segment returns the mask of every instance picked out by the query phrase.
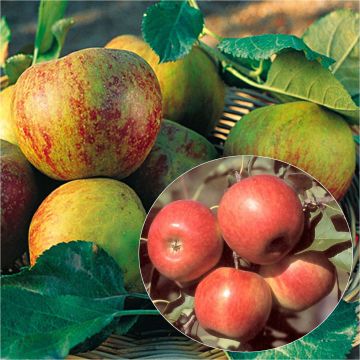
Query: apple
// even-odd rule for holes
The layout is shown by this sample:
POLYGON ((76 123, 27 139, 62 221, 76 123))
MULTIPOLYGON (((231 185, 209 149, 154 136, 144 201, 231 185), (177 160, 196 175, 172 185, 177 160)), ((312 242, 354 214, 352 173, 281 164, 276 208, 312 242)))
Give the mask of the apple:
POLYGON ((299 240, 302 234, 304 225, 304 216, 301 203, 295 191, 281 179, 272 175, 255 175, 244 179, 233 185, 226 191, 220 202, 218 210, 218 219, 220 228, 225 241, 239 256, 255 264, 270 264, 278 261, 286 255, 295 245, 299 240))
POLYGON ((260 268, 259 273, 271 287, 275 302, 283 308, 293 311, 301 311, 306 309, 315 304, 330 293, 335 285, 336 275, 336 271, 335 267, 323 253, 319 251, 308 251, 301 253, 286 257, 279 262, 271 265, 265 265, 260 268))
POLYGON ((199 202, 191 200, 179 200, 171 203, 162 208, 150 225, 147 244, 149 257, 155 268, 162 274, 169 279, 180 282, 186 283, 198 278, 216 265, 222 255, 223 243, 218 227, 215 215, 204 205, 199 202))
POLYGON ((0 140, 1 148, 0 176, 1 180, 1 268, 9 268, 14 264, 15 260, 21 257, 25 252, 27 248, 27 234, 31 219, 38 203, 38 190, 33 169, 20 150, 17 146, 4 140, 0 140))
POLYGON ((139 272, 138 263, 138 250, 141 228, 145 219, 145 212, 139 199, 133 190, 125 184, 113 179, 95 178, 91 179, 76 180, 66 183, 53 191, 41 204, 34 215, 30 225, 29 238, 30 261, 32 266, 36 261, 37 257, 52 246, 62 242, 77 240, 93 241, 113 257, 123 271, 126 288, 130 291, 145 291, 139 272))
POLYGON ((260 155, 275 158, 287 162, 298 167, 307 172, 322 184, 338 200, 344 195, 351 183, 355 168, 356 158, 355 145, 350 128, 342 117, 313 103, 300 101, 276 105, 272 105, 255 110, 244 116, 232 129, 225 143, 224 152, 225 156, 243 154, 260 155))
POLYGON ((159 58, 146 42, 136 36, 130 35, 121 35, 111 40, 106 46, 108 48, 129 50, 134 52, 144 58, 151 66, 154 70, 159 80, 163 99, 163 116, 171 120, 175 121, 204 135, 208 135, 223 113, 225 97, 225 86, 218 73, 217 67, 215 63, 203 50, 196 46, 192 50, 188 55, 181 59, 174 62, 159 63, 159 58))
POLYGON ((200 282, 196 288, 194 304, 195 313, 198 321, 203 328, 216 336, 230 338, 240 340, 243 342, 250 340, 258 334, 264 327, 270 314, 272 306, 272 298, 270 288, 264 280, 257 274, 249 271, 245 271, 227 267, 220 267, 213 271, 200 282))
POLYGON ((0 110, 0 138, 16 145, 17 143, 15 131, 11 114, 11 108, 15 86, 16 85, 10 85, 0 92, 0 101, 1 105, 0 110))
POLYGON ((162 108, 160 88, 156 77, 150 66, 136 54, 126 51, 98 48, 91 48, 74 52, 60 59, 34 65, 27 69, 18 79, 14 96, 13 109, 15 127, 18 143, 28 160, 37 168, 48 176, 58 180, 69 180, 81 178, 102 176, 124 178, 137 169, 145 159, 154 143, 159 130, 162 117, 162 108))
POLYGON ((217 158, 217 152, 213 145, 201 135, 174 122, 164 119, 161 126, 160 132, 152 149, 145 161, 131 176, 124 180, 127 183, 134 189, 141 199, 146 209, 150 207, 163 190, 176 178, 192 168, 202 163, 217 158))

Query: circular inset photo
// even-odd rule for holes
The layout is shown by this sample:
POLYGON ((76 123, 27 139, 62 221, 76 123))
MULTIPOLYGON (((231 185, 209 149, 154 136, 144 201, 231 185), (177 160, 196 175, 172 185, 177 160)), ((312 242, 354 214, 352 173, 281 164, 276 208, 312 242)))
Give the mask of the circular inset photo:
POLYGON ((269 158, 249 156, 234 156, 211 161, 192 169, 175 180, 158 198, 151 209, 144 224, 139 254, 140 265, 143 281, 151 300, 167 321, 185 335, 208 346, 234 351, 256 351, 274 348, 287 344, 309 333, 325 320, 336 307, 347 285, 352 265, 353 254, 350 230, 340 206, 327 190, 308 174, 286 163, 269 158))

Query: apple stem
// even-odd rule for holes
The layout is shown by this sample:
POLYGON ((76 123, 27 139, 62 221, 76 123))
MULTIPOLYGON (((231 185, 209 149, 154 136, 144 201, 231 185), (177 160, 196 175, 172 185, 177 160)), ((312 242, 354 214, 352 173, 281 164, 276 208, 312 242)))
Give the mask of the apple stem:
POLYGON ((196 317, 194 313, 192 313, 189 319, 183 326, 184 333, 185 335, 189 335, 191 332, 191 330, 196 320, 196 317))
POLYGON ((233 251, 233 255, 234 263, 236 269, 239 269, 240 265, 239 261, 239 257, 235 251, 233 251))
POLYGON ((257 158, 256 156, 252 156, 249 162, 248 163, 248 174, 249 178, 251 176, 251 172, 255 162, 257 158))
POLYGON ((282 173, 278 175, 279 178, 284 179, 288 170, 291 168, 291 165, 288 165, 284 168, 283 169, 282 173))
POLYGON ((242 169, 240 172, 236 171, 234 172, 236 180, 236 182, 240 182, 242 178, 241 173, 242 169))
POLYGON ((244 156, 242 156, 241 159, 241 165, 239 173, 241 177, 243 171, 244 165, 244 156))

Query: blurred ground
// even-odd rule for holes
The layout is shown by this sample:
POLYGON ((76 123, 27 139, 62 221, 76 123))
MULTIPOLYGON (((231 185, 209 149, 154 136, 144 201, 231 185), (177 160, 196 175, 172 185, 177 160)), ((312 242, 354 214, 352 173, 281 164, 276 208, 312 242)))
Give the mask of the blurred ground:
MULTIPOLYGON (((321 16, 337 8, 351 8, 355 10, 359 9, 359 1, 321 0, 279 0, 277 1, 198 1, 199 5, 206 17, 207 26, 221 36, 230 37, 235 37, 266 33, 289 33, 301 35, 308 25, 321 16)), ((76 24, 70 31, 67 38, 63 54, 87 47, 102 46, 115 36, 126 33, 139 35, 142 15, 147 7, 151 5, 154 1, 69 1, 67 15, 75 18, 76 24)), ((1 1, 1 14, 6 16, 13 35, 10 47, 10 54, 16 53, 28 44, 33 43, 36 29, 36 22, 38 6, 38 2, 32 1, 1 1)))

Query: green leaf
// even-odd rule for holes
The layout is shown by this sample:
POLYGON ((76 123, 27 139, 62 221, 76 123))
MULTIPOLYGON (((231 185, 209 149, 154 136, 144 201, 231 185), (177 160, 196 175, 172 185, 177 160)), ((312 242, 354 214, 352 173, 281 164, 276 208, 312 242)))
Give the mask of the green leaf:
POLYGON ((344 116, 350 124, 357 124, 359 116, 359 109, 354 103, 346 90, 330 71, 324 68, 317 61, 307 61, 302 53, 294 51, 279 54, 271 65, 266 82, 262 85, 257 85, 257 87, 288 97, 313 102, 339 113, 344 116))
POLYGON ((2 316, 1 342, 2 346, 2 358, 63 358, 68 355, 71 349, 94 334, 99 333, 103 328, 111 323, 121 312, 113 308, 105 301, 97 299, 85 298, 69 295, 53 297, 41 295, 30 291, 14 287, 3 286, 1 306, 2 316))
POLYGON ((6 58, 7 58, 8 54, 8 46, 11 39, 11 32, 6 20, 7 19, 3 16, 0 21, 0 66, 4 66, 6 58))
POLYGON ((5 276, 1 278, 2 285, 9 285, 32 291, 40 294, 53 296, 62 295, 74 295, 86 297, 94 297, 98 298, 118 295, 127 293, 124 286, 121 270, 113 258, 109 256, 106 252, 91 242, 83 241, 75 241, 67 243, 62 243, 52 247, 43 253, 32 268, 26 268, 17 274, 5 276))
POLYGON ((33 57, 30 55, 22 54, 18 54, 8 58, 5 62, 4 71, 5 73, 8 77, 9 85, 16 83, 16 82, 19 77, 27 68, 31 66, 32 61, 33 57))
POLYGON ((77 351, 85 351, 98 345, 103 341, 117 328, 126 333, 141 314, 157 314, 156 310, 143 310, 144 305, 149 305, 148 298, 145 294, 128 294, 124 288, 121 270, 116 263, 107 253, 91 242, 83 241, 75 241, 67 243, 62 243, 51 248, 43 253, 32 268, 24 268, 20 273, 1 277, 2 295, 2 333, 2 355, 9 358, 44 358, 65 357, 75 345, 77 351), (135 303, 127 300, 138 299, 135 303), (7 329, 4 333, 4 325, 7 329))
POLYGON ((172 323, 176 322, 180 317, 183 313, 191 313, 194 307, 194 297, 189 295, 185 295, 183 300, 180 304, 179 306, 173 307, 171 311, 165 314, 166 319, 172 323))
POLYGON ((261 360, 272 359, 345 359, 352 348, 352 344, 357 332, 357 318, 355 310, 358 305, 357 303, 347 303, 342 300, 327 320, 309 334, 287 345, 282 346, 277 349, 253 352, 227 352, 228 359, 257 359, 261 360))
POLYGON ((344 86, 348 91, 352 97, 356 97, 359 93, 359 84, 360 80, 359 67, 359 42, 360 34, 359 13, 346 9, 341 9, 332 12, 314 23, 307 29, 303 36, 305 43, 313 49, 335 59, 336 63, 332 65, 330 69, 335 76, 344 86))
POLYGON ((197 40, 203 28, 204 22, 203 15, 199 10, 192 7, 185 1, 163 1, 149 7, 143 15, 142 26, 142 30, 143 38, 160 57, 160 63, 177 60, 188 54, 197 40))
POLYGON ((47 61, 59 58, 62 49, 65 41, 66 36, 70 27, 74 24, 74 20, 71 18, 62 19, 57 21, 51 28, 54 39, 52 46, 47 52, 43 54, 39 54, 37 58, 37 62, 47 61))
MULTIPOLYGON (((315 240, 310 247, 305 250, 309 250, 322 251, 326 250, 336 244, 351 241, 350 231, 347 225, 346 221, 342 212, 333 210, 330 208, 326 208, 322 211, 323 215, 315 230, 315 240), (340 217, 338 221, 342 221, 344 229, 336 229, 333 218, 336 216, 340 217)), ((348 248, 330 259, 337 267, 347 272, 351 271, 353 259, 352 248, 348 248)), ((340 209, 335 200, 328 205, 339 210, 340 209)), ((311 214, 315 217, 318 213, 311 214)))
POLYGON ((37 62, 38 54, 44 54, 50 50, 53 46, 54 38, 53 30, 52 29, 54 24, 59 20, 63 18, 67 5, 67 0, 60 0, 48 1, 42 0, 40 3, 39 8, 37 28, 35 40, 34 57, 34 63, 37 62))
POLYGON ((323 67, 327 68, 334 63, 334 60, 326 56, 320 54, 312 50, 305 44, 303 40, 293 35, 281 34, 265 34, 255 36, 240 38, 224 38, 218 45, 218 49, 225 54, 231 55, 236 58, 244 59, 261 60, 269 59, 272 55, 277 54, 286 49, 291 49, 303 52, 308 60, 312 61, 315 60, 319 61, 323 67))

